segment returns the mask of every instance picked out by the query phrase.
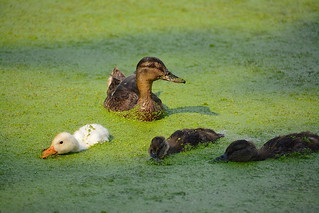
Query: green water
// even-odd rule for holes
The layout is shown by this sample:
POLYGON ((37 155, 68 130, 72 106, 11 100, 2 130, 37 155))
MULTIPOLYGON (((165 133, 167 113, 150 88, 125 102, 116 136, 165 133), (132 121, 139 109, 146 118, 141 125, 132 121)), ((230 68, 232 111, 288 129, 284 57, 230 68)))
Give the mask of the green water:
POLYGON ((260 146, 269 139, 278 135, 307 130, 319 134, 319 2, 314 0, 287 1, 207 1, 128 1, 73 1, 1 1, 0 14, 0 99, 1 121, 0 139, 1 145, 0 212, 271 212, 319 212, 319 157, 317 153, 261 162, 241 163, 214 163, 210 160, 220 155, 232 141, 239 139, 250 139, 260 146), (145 56, 155 56, 161 59, 170 71, 188 82, 182 85, 163 81, 154 82, 153 89, 168 109, 168 116, 161 120, 153 122, 143 122, 124 119, 106 111, 102 106, 106 93, 106 81, 115 65, 127 75, 133 72, 138 61, 145 56), (187 152, 169 156, 159 165, 148 160, 147 150, 152 137, 159 135, 168 136, 176 130, 197 127, 211 128, 227 135, 215 144, 203 145, 187 152), (108 128, 113 138, 111 142, 97 145, 84 152, 58 156, 45 160, 39 158, 41 151, 49 146, 52 139, 59 131, 73 132, 87 123, 98 123, 108 128))

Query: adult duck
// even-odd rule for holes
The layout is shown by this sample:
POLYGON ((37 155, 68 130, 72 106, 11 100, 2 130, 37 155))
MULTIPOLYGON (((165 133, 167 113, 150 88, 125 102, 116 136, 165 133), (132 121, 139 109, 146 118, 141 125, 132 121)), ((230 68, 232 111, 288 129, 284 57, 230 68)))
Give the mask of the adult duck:
POLYGON ((76 131, 73 135, 67 132, 62 132, 55 136, 55 137, 52 141, 51 146, 43 151, 41 158, 45 159, 46 158, 52 155, 60 154, 64 154, 74 152, 79 152, 87 149, 93 145, 98 143, 102 143, 109 140, 110 135, 107 129, 101 125, 97 124, 87 124, 76 131))
POLYGON ((128 112, 126 113, 122 113, 122 116, 134 118, 144 121, 150 121, 159 119, 164 116, 164 108, 160 99, 156 95, 152 93, 152 86, 153 82, 159 79, 177 83, 184 83, 186 81, 176 76, 169 71, 161 60, 155 57, 144 57, 137 64, 135 73, 127 77, 119 70, 115 67, 108 80, 108 87, 107 96, 104 102, 104 107, 110 111, 121 112, 128 112))
POLYGON ((195 146, 199 144, 199 143, 214 142, 218 139, 225 136, 222 134, 217 133, 211 129, 199 128, 196 129, 188 129, 178 130, 173 133, 170 137, 166 139, 161 136, 154 137, 152 140, 148 151, 151 157, 156 160, 159 160, 165 157, 166 155, 180 152, 185 150, 185 146, 195 146))
POLYGON ((259 149, 251 142, 244 140, 238 140, 231 143, 227 148, 224 154, 215 159, 218 161, 234 161, 238 162, 253 161, 257 161, 264 160, 270 158, 276 158, 286 154, 308 150, 315 152, 319 151, 319 136, 310 132, 302 132, 300 133, 294 133, 286 135, 276 137, 272 139, 267 142, 259 149))

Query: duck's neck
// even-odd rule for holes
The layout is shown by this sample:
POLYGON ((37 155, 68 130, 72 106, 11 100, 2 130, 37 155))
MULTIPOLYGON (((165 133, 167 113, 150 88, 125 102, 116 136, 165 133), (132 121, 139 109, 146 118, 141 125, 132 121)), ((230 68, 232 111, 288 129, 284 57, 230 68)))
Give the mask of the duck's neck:
POLYGON ((76 140, 76 144, 75 142, 74 147, 72 151, 73 152, 79 152, 83 150, 85 150, 89 147, 86 146, 88 145, 83 142, 83 138, 79 137, 79 135, 75 134, 74 136, 76 140))
POLYGON ((140 120, 149 121, 155 120, 160 118, 163 117, 163 107, 160 102, 159 104, 156 100, 156 99, 160 101, 156 96, 152 94, 152 85, 154 80, 146 80, 140 77, 137 80, 138 97, 137 106, 138 111, 139 115, 138 115, 140 120))
POLYGON ((167 140, 164 140, 162 145, 159 151, 158 150, 158 154, 157 152, 159 158, 164 158, 167 154, 171 154, 169 151, 170 147, 169 142, 168 144, 167 140))
POLYGON ((139 92, 139 99, 146 100, 151 100, 152 88, 153 81, 148 80, 144 80, 139 78, 137 80, 137 88, 139 92))
POLYGON ((163 141, 165 142, 165 144, 163 148, 164 150, 164 156, 168 154, 169 154, 170 145, 169 144, 167 141, 168 140, 163 141))
POLYGON ((258 156, 256 157, 258 161, 264 160, 268 158, 271 158, 271 154, 270 154, 269 150, 268 150, 264 147, 260 147, 262 148, 258 149, 258 156))

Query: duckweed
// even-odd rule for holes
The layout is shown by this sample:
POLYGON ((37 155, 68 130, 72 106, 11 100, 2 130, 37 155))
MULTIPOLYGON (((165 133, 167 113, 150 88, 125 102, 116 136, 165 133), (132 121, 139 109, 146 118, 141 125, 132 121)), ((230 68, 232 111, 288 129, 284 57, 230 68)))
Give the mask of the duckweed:
POLYGON ((319 113, 318 108, 319 80, 319 42, 318 37, 319 21, 319 2, 315 0, 242 1, 200 0, 154 1, 102 1, 74 0, 66 1, 6 0, 1 2, 0 49, 0 93, 1 129, 0 212, 224 212, 319 212, 319 155, 315 153, 259 162, 237 163, 212 163, 213 159, 222 154, 231 142, 238 139, 250 139, 259 146, 275 136, 308 130, 318 134, 319 113), (124 118, 104 109, 103 104, 106 94, 106 84, 109 73, 116 66, 127 75, 131 74, 137 62, 144 56, 156 56, 162 60, 170 71, 187 81, 183 86, 163 81, 157 81, 153 85, 153 92, 159 96, 167 108, 168 114, 163 119, 152 122, 143 122, 124 118), (159 163, 150 161, 147 151, 151 139, 158 135, 168 136, 178 129, 197 127, 211 128, 227 135, 216 143, 198 147, 185 152, 169 156, 159 163), (112 137, 112 141, 96 145, 84 152, 58 156, 45 160, 39 158, 41 152, 58 132, 65 131, 71 132, 88 123, 98 123, 108 128, 112 137))
POLYGON ((137 106, 132 109, 127 111, 123 111, 113 112, 113 113, 117 114, 117 115, 128 119, 142 121, 149 121, 161 119, 168 115, 169 114, 165 111, 146 112, 140 110, 140 106, 137 106))

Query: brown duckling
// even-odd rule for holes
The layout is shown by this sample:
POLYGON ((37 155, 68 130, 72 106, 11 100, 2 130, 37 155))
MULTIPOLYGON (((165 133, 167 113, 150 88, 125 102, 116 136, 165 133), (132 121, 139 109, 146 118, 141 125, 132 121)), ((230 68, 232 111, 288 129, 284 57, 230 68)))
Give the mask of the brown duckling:
POLYGON ((210 129, 198 128, 196 129, 188 129, 178 130, 173 133, 170 137, 166 139, 161 136, 154 137, 151 142, 148 152, 153 159, 158 160, 163 158, 167 155, 184 151, 185 146, 189 145, 194 147, 200 143, 210 142, 214 142, 218 139, 225 136, 222 134, 217 133, 210 129))
POLYGON ((152 93, 152 86, 153 82, 159 79, 179 83, 184 83, 186 81, 172 74, 160 59, 153 57, 144 57, 138 63, 134 74, 127 77, 119 70, 115 67, 108 81, 108 86, 107 97, 104 102, 104 107, 109 110, 119 112, 128 111, 134 109, 133 116, 129 114, 125 117, 134 116, 139 120, 150 121, 162 118, 164 113, 164 108, 160 99, 156 95, 152 93))
POLYGON ((224 154, 215 159, 217 161, 234 161, 241 162, 250 161, 254 161, 258 160, 258 151, 256 147, 253 143, 246 140, 238 140, 233 142, 227 147, 227 148, 224 154))
POLYGON ((258 150, 254 144, 248 141, 244 140, 238 140, 231 143, 227 148, 224 154, 215 159, 218 161, 234 161, 238 162, 251 161, 257 161, 264 160, 270 158, 274 158, 279 157, 283 155, 295 152, 301 152, 305 150, 309 150, 314 152, 319 151, 319 136, 310 132, 303 132, 299 133, 294 133, 282 136, 275 137, 267 142, 258 150))

